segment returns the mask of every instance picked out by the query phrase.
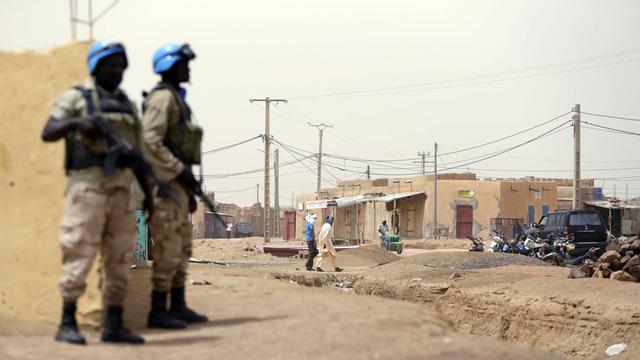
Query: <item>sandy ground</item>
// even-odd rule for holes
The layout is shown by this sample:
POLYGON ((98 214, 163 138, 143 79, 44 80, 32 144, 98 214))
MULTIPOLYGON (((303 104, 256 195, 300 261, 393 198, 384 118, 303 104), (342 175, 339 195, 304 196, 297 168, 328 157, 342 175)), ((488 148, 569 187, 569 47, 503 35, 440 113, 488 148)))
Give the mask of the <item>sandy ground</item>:
MULTIPOLYGON (((148 289, 132 288, 127 311, 135 315, 128 325, 144 335, 148 343, 142 347, 101 345, 96 331, 86 329, 91 345, 82 347, 56 343, 51 339, 55 324, 49 324, 37 332, 0 335, 0 359, 149 358, 177 359, 206 358, 242 359, 325 359, 604 359, 606 346, 620 342, 628 343, 629 349, 614 359, 638 359, 640 339, 640 308, 637 299, 640 294, 640 284, 598 279, 567 279, 568 269, 551 267, 518 255, 445 251, 417 251, 411 256, 399 256, 372 246, 339 252, 338 263, 347 270, 343 273, 303 271, 303 259, 274 258, 251 249, 260 245, 258 239, 237 240, 194 240, 194 256, 225 264, 191 264, 190 280, 207 281, 212 285, 188 285, 189 304, 210 316, 210 323, 175 332, 144 329, 148 289)), ((133 271, 134 278, 149 278, 149 269, 140 268, 133 271)))
POLYGON ((408 240, 403 240, 403 244, 405 248, 410 249, 424 249, 428 250, 443 249, 462 249, 467 250, 470 244, 470 241, 466 239, 446 239, 443 238, 439 239, 430 239, 408 240))

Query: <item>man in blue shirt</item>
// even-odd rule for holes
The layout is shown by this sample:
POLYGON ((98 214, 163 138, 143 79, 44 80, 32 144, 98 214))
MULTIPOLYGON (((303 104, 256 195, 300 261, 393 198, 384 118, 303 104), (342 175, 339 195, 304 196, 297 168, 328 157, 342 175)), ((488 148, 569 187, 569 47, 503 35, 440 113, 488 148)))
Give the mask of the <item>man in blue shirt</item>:
POLYGON ((317 256, 318 252, 316 246, 314 226, 317 216, 314 214, 305 216, 305 220, 306 224, 305 229, 305 240, 308 246, 308 257, 305 263, 306 271, 313 271, 314 258, 317 256))

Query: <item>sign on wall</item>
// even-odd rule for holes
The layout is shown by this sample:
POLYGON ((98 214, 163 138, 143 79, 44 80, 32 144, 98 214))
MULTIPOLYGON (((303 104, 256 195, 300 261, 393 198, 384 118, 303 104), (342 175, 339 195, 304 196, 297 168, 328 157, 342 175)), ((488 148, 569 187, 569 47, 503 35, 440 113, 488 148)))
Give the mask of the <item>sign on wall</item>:
POLYGON ((475 196, 475 192, 472 190, 459 190, 458 193, 458 197, 461 198, 472 198, 475 196))

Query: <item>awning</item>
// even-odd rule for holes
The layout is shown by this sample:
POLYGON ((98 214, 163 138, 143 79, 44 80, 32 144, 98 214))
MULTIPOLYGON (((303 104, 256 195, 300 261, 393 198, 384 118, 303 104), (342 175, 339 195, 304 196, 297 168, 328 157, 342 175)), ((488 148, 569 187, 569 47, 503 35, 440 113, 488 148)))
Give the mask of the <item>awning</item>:
POLYGON ((364 195, 358 195, 356 196, 352 196, 337 198, 334 199, 335 202, 337 207, 340 208, 356 205, 357 204, 367 200, 364 195))
POLYGON ((406 192, 404 193, 399 193, 391 194, 376 198, 375 198, 371 200, 376 201, 385 202, 385 203, 404 198, 407 198, 419 195, 424 195, 426 196, 425 192, 406 192))
POLYGON ((306 209, 323 209, 328 207, 328 204, 329 200, 325 199, 321 199, 323 200, 314 200, 308 201, 305 203, 306 209))

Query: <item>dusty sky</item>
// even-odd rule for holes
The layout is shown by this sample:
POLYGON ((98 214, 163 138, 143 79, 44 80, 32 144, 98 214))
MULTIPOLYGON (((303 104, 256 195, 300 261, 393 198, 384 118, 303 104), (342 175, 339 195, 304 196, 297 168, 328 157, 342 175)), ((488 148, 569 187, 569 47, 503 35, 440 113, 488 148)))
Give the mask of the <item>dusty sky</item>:
MULTIPOLYGON (((130 64, 123 86, 133 99, 139 100, 141 90, 151 88, 156 80, 150 65, 153 50, 168 42, 189 42, 199 56, 192 64, 192 78, 188 98, 205 132, 204 151, 216 148, 264 134, 264 104, 249 104, 249 97, 289 98, 289 103, 272 108, 271 133, 278 141, 308 151, 317 152, 318 132, 306 122, 324 122, 335 125, 325 131, 323 153, 375 160, 417 158, 417 151, 432 151, 437 140, 440 154, 486 143, 531 127, 570 111, 573 105, 580 102, 582 111, 640 119, 640 1, 515 1, 413 1, 331 0, 327 1, 257 0, 215 1, 123 0, 95 25, 95 38, 119 38, 128 48, 130 64), (341 95, 306 97, 336 93, 341 95)), ((41 49, 70 41, 68 0, 3 0, 0 16, 0 50, 41 49)), ((595 183, 611 196, 616 185, 618 197, 624 197, 627 183, 630 197, 640 196, 640 160, 637 153, 638 136, 583 128, 582 135, 583 177, 605 178, 595 183)), ((483 178, 524 176, 571 177, 572 164, 572 129, 568 128, 499 156, 449 171, 473 171, 483 178)), ((238 147, 206 156, 204 174, 229 174, 263 167, 262 141, 256 140, 238 147)), ((207 190, 218 191, 217 200, 249 205, 256 201, 255 183, 262 185, 262 172, 207 180, 207 190)), ((570 114, 541 127, 473 150, 439 157, 441 167, 453 167, 520 144, 570 120, 570 114)), ((281 168, 280 206, 290 204, 292 193, 315 192, 316 173, 314 159, 281 168)), ((368 162, 326 158, 329 168, 323 172, 323 186, 331 186, 337 179, 362 177, 368 162)), ((373 177, 422 171, 410 160, 390 163, 371 162, 373 177)), ((584 115, 581 119, 597 125, 640 133, 640 122, 584 115)), ((281 163, 303 157, 280 148, 281 163)), ((94 0, 94 15, 107 6, 110 0, 94 0)), ((88 31, 79 25, 79 39, 87 39, 88 31)), ((86 16, 86 1, 80 0, 80 16, 86 16)))

